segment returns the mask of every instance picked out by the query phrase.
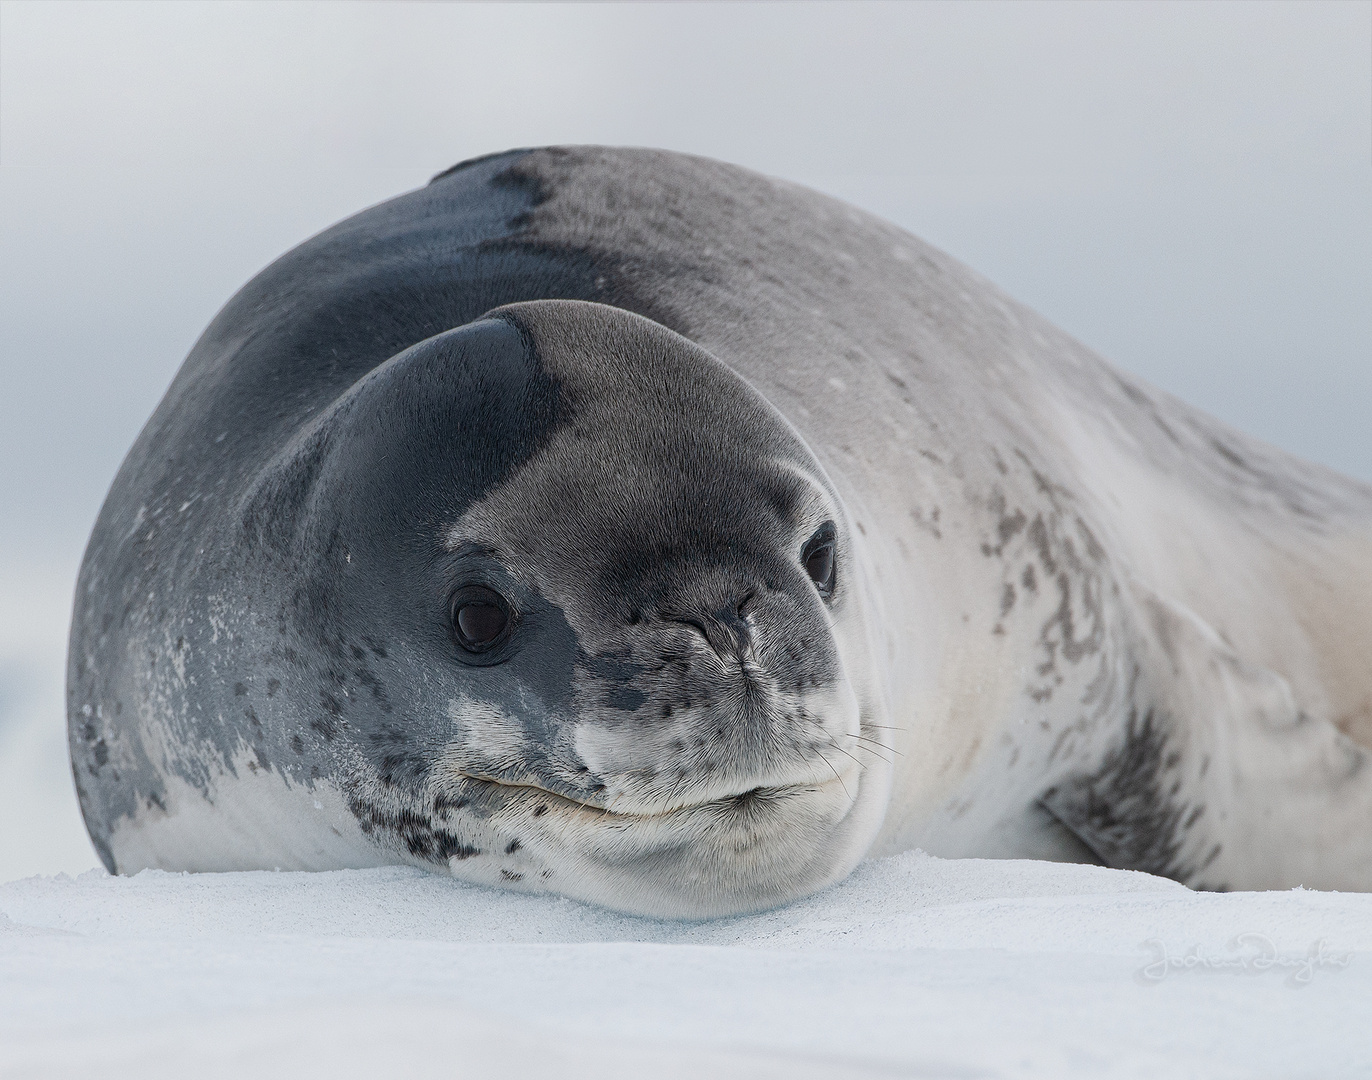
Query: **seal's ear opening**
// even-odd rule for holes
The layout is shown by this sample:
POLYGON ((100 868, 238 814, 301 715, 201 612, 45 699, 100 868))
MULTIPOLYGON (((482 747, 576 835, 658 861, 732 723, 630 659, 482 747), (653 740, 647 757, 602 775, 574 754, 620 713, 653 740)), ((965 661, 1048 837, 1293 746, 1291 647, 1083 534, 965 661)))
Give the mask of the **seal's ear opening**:
POLYGON ((414 344, 360 378, 266 464, 240 504, 243 539, 251 546, 286 551, 307 531, 328 535, 339 530, 397 534, 452 520, 544 445, 555 421, 558 387, 543 369, 526 334, 506 319, 484 318, 414 344))

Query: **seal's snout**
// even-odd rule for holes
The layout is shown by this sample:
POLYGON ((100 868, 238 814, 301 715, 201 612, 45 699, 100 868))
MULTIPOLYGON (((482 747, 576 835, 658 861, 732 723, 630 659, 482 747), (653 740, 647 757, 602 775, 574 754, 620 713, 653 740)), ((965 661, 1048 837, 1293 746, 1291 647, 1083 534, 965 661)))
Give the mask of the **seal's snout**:
MULTIPOLYGON (((788 588, 779 569, 769 574, 766 567, 708 566, 687 559, 663 591, 671 598, 638 608, 611 639, 598 640, 599 650, 579 664, 575 754, 604 789, 593 801, 619 813, 656 815, 732 799, 745 792, 814 789, 838 778, 839 796, 854 779, 846 768, 861 720, 857 699, 847 679, 811 584, 797 572, 788 588)), ((672 568, 657 566, 660 581, 672 568)))

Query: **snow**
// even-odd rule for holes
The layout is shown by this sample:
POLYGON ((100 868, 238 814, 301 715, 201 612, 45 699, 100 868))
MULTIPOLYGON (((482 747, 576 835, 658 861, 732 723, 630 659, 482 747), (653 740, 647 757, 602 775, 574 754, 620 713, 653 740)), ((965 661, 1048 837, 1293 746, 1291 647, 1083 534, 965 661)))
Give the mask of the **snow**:
POLYGON ((0 885, 0 1075, 7 1077, 429 1076, 686 1077, 1372 1077, 1372 903, 1369 895, 1310 892, 1198 894, 1162 878, 1095 867, 1016 861, 942 860, 915 852, 865 863, 844 883, 777 911, 696 924, 628 917, 560 898, 489 890, 405 867, 326 873, 143 874, 35 877, 0 885))

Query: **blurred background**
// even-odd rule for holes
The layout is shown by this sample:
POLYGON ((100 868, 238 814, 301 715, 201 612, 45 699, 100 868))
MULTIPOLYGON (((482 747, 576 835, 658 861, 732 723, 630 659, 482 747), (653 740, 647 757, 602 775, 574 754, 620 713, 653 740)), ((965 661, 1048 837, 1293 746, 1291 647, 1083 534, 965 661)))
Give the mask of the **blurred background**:
POLYGON ((770 3, 582 4, 5 2, 0 14, 0 879, 96 866, 79 819, 66 760, 62 675, 71 590, 88 531, 122 457, 201 329, 239 286, 276 256, 343 216, 408 189, 458 160, 511 147, 559 143, 642 144, 708 155, 810 185, 882 215, 950 252, 1121 366, 1265 440, 1372 482, 1372 3, 770 3))

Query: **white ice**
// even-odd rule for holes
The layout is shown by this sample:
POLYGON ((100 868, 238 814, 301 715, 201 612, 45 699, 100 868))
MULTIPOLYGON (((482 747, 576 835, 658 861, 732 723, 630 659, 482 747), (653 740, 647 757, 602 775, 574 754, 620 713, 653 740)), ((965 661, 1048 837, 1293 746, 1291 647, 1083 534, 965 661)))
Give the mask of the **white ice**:
POLYGON ((691 924, 630 918, 557 897, 509 894, 402 867, 331 873, 142 874, 35 877, 0 885, 0 1073, 7 1077, 566 1077, 1049 1077, 1053 1078, 1332 1077, 1372 1076, 1372 895, 1311 892, 1201 894, 1144 874, 1034 862, 951 861, 912 853, 864 864, 845 882, 814 897, 762 915, 691 924))

